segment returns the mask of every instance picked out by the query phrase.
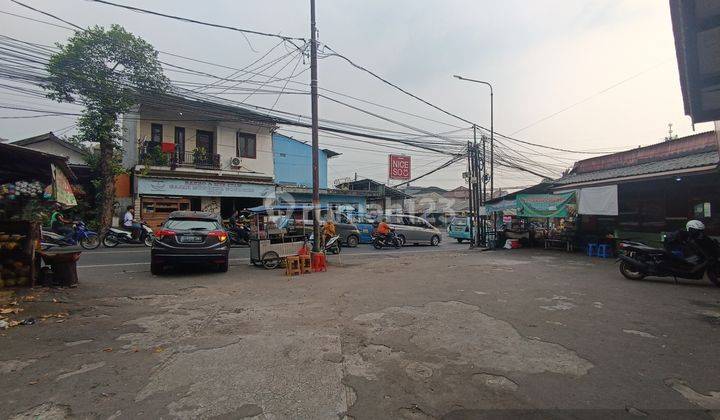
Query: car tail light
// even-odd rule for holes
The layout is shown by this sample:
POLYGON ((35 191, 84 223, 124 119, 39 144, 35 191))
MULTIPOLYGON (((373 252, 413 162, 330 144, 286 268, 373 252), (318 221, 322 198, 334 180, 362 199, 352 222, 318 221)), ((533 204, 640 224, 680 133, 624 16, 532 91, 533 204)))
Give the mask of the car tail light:
POLYGON ((210 237, 217 237, 219 242, 225 242, 227 239, 227 234, 225 231, 215 230, 217 231, 212 231, 208 233, 209 238, 210 237))
POLYGON ((167 237, 173 237, 177 234, 176 233, 175 231, 163 229, 155 232, 154 235, 157 239, 161 240, 167 237))

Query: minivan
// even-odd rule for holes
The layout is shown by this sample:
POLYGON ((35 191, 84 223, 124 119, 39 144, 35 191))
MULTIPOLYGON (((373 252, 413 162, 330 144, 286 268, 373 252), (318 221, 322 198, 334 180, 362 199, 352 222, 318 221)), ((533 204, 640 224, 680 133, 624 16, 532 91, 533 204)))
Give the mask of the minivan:
POLYGON ((411 244, 415 245, 422 244, 428 244, 434 246, 440 245, 442 235, 439 229, 433 226, 423 218, 411 215, 395 214, 378 216, 377 220, 378 224, 384 217, 389 226, 394 229, 396 234, 400 239, 403 245, 411 244))

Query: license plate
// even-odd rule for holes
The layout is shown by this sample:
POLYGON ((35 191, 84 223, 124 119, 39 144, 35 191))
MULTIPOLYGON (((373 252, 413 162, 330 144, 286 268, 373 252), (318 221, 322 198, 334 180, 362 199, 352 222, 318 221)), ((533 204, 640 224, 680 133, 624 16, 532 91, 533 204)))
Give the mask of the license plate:
POLYGON ((199 236, 180 236, 178 240, 182 243, 199 243, 203 241, 203 238, 199 236))

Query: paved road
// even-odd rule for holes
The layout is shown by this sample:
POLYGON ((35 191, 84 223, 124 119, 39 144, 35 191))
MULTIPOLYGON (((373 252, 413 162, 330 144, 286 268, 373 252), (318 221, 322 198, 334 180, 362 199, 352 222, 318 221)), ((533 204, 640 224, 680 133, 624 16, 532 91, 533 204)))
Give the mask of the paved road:
MULTIPOLYGON (((107 267, 128 267, 149 265, 149 248, 139 245, 121 245, 112 249, 101 247, 95 250, 83 250, 78 266, 83 269, 107 267)), ((450 250, 465 250, 469 247, 467 243, 459 244, 450 238, 444 238, 439 247, 425 246, 410 246, 404 247, 399 250, 387 249, 379 251, 374 249, 368 244, 361 244, 355 248, 342 248, 343 256, 391 256, 398 253, 429 253, 450 250)), ((246 263, 249 259, 249 247, 238 247, 231 250, 231 265, 246 263)))

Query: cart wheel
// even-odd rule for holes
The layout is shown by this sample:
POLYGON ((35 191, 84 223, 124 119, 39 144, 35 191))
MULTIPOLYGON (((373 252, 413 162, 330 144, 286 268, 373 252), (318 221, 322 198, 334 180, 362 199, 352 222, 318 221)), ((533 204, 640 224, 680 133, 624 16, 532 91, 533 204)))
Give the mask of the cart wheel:
POLYGON ((280 257, 276 252, 272 251, 267 251, 262 257, 262 263, 265 269, 273 269, 277 268, 280 264, 280 257))

